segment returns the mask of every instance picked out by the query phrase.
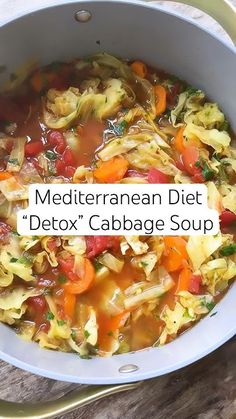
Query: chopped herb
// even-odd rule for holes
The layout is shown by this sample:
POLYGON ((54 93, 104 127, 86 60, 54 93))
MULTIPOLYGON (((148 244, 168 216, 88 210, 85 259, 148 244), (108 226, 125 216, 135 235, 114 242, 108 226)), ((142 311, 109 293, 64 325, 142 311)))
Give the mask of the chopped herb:
POLYGON ((48 150, 45 152, 45 156, 50 160, 56 160, 57 158, 57 154, 54 152, 50 150, 48 150))
POLYGON ((88 354, 84 355, 79 355, 81 359, 91 359, 93 358, 89 355, 88 354))
POLYGON ((110 330, 107 334, 107 335, 112 337, 113 336, 113 332, 111 331, 110 330))
POLYGON ((85 328, 84 332, 84 336, 87 340, 89 338, 90 334, 85 328))
POLYGON ((215 303, 211 302, 207 303, 205 305, 208 310, 209 311, 210 311, 215 307, 215 303))
POLYGON ((201 93, 201 91, 200 90, 193 87, 194 86, 189 86, 188 88, 187 86, 186 93, 187 91, 188 95, 192 96, 193 95, 200 95, 201 93))
POLYGON ((32 266, 32 262, 33 262, 32 258, 30 256, 26 257, 27 256, 21 256, 18 260, 18 262, 25 265, 26 266, 32 266))
POLYGON ((45 288, 44 287, 43 292, 44 297, 46 295, 50 295, 51 293, 51 292, 50 288, 45 288))
POLYGON ((222 131, 228 131, 229 129, 229 122, 226 120, 221 124, 220 129, 222 131))
POLYGON ((36 235, 32 236, 32 240, 38 240, 38 236, 34 236, 36 235))
POLYGON ((143 268, 147 267, 148 265, 148 263, 144 261, 141 261, 140 263, 143 268))
POLYGON ((59 283, 63 284, 67 282, 67 278, 64 274, 60 274, 58 277, 58 279, 59 283))
POLYGON ((211 169, 206 162, 204 162, 202 170, 202 174, 205 180, 207 181, 211 180, 214 176, 215 174, 214 170, 211 169))
POLYGON ((95 258, 94 263, 95 272, 98 272, 102 269, 103 265, 96 259, 95 258))
POLYGON ((201 167, 201 163, 198 159, 195 163, 195 165, 198 169, 199 168, 201 167))
POLYGON ((19 165, 19 162, 17 158, 11 158, 13 159, 9 159, 8 162, 10 164, 15 165, 19 165))
POLYGON ((54 315, 51 311, 48 311, 46 314, 46 319, 49 320, 53 320, 55 316, 54 315))
POLYGON ((195 162, 195 167, 200 168, 203 176, 206 181, 210 180, 214 177, 215 173, 214 170, 211 169, 208 164, 204 159, 200 159, 195 162))
POLYGON ((12 230, 12 234, 14 234, 16 236, 20 236, 18 232, 16 230, 12 230))
POLYGON ((61 319, 59 320, 57 320, 57 322, 58 326, 62 326, 67 322, 65 320, 61 319))
POLYGON ((10 263, 15 263, 19 260, 18 259, 13 257, 10 259, 10 263))
POLYGON ((127 128, 128 124, 126 120, 124 120, 122 121, 121 122, 117 124, 114 124, 111 122, 109 122, 110 128, 113 132, 114 130, 115 135, 120 136, 124 135, 125 132, 127 128))
POLYGON ((77 333, 75 329, 71 329, 71 338, 74 340, 76 340, 77 336, 77 333))
POLYGON ((221 256, 228 256, 232 255, 236 253, 236 243, 232 243, 234 244, 231 244, 227 246, 222 247, 219 252, 221 256))

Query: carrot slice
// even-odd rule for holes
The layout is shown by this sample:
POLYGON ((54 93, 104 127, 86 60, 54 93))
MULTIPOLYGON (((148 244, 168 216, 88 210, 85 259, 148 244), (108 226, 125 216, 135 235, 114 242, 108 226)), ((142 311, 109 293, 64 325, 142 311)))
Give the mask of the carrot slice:
POLYGON ((145 78, 147 74, 147 68, 146 64, 145 64, 141 61, 135 61, 131 64, 131 68, 133 72, 137 75, 142 78, 145 78))
POLYGON ((186 265, 181 271, 179 275, 176 292, 176 294, 181 291, 186 291, 189 289, 191 276, 192 276, 192 272, 188 265, 186 263, 186 265))
POLYGON ((174 141, 174 145, 177 151, 181 153, 183 152, 185 148, 184 141, 184 136, 183 134, 186 127, 185 125, 179 128, 176 134, 174 141))
POLYGON ((82 279, 78 277, 73 280, 75 281, 68 282, 63 285, 64 290, 68 293, 71 294, 80 294, 88 290, 92 285, 95 279, 95 270, 92 264, 89 259, 85 258, 84 259, 84 271, 82 279))
POLYGON ((75 311, 76 297, 74 294, 70 294, 67 292, 65 292, 64 297, 64 312, 67 317, 71 320, 73 319, 74 313, 75 311))
POLYGON ((177 236, 165 236, 164 238, 165 250, 165 254, 162 260, 163 265, 168 272, 172 272, 180 270, 183 266, 184 263, 188 258, 186 247, 187 242, 182 238, 177 236))
POLYGON ((154 90, 156 101, 156 115, 158 116, 165 112, 166 108, 166 97, 167 95, 166 90, 163 86, 159 85, 155 85, 157 86, 154 86, 154 90))
POLYGON ((8 172, 4 171, 5 172, 0 172, 0 181, 8 179, 13 176, 12 175, 12 174, 8 172))
POLYGON ((126 159, 120 156, 118 157, 114 157, 107 161, 101 163, 101 165, 94 171, 94 175, 97 181, 103 183, 113 183, 122 179, 124 176, 128 168, 129 163, 126 159))

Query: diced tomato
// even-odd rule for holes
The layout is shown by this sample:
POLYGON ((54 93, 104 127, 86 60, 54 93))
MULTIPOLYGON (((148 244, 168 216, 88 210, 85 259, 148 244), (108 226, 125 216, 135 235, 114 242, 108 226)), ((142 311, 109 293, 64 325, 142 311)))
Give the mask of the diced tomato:
POLYGON ((67 166, 65 169, 65 176, 68 177, 73 177, 74 174, 76 170, 76 168, 71 166, 67 166))
POLYGON ((201 282, 202 284, 202 279, 201 275, 191 275, 190 279, 189 290, 188 288, 189 292, 190 292, 194 294, 199 294, 200 288, 201 282))
POLYGON ((11 226, 10 226, 6 223, 2 221, 0 221, 0 242, 4 242, 7 241, 9 234, 11 230, 11 226))
POLYGON ((65 139, 63 135, 60 131, 50 131, 47 136, 48 144, 53 147, 55 147, 56 153, 57 151, 61 155, 64 151, 66 147, 66 143, 65 139))
POLYGON ((185 167, 181 159, 180 157, 180 159, 176 159, 175 162, 177 168, 182 171, 185 172, 185 167))
POLYGON ((34 310, 36 313, 40 313, 41 314, 45 312, 47 307, 47 304, 44 296, 34 296, 36 297, 31 297, 27 299, 27 304, 31 306, 34 310))
POLYGON ((64 162, 65 161, 60 160, 62 159, 57 159, 55 163, 56 171, 57 171, 57 175, 64 175, 65 168, 66 166, 64 162))
POLYGON ((170 183, 170 177, 157 169, 153 168, 151 168, 148 173, 148 183, 153 184, 161 184, 170 183))
POLYGON ((67 167, 67 165, 71 166, 74 166, 75 164, 75 159, 72 152, 69 148, 66 148, 64 152, 63 151, 62 159, 67 167))
POLYGON ((50 238, 52 239, 48 240, 47 245, 50 251, 52 251, 56 250, 56 249, 58 246, 58 242, 57 238, 50 238))
POLYGON ((182 155, 182 159, 185 169, 189 175, 194 175, 199 172, 199 168, 196 167, 196 163, 199 159, 199 152, 197 148, 193 146, 189 146, 191 147, 186 147, 183 151, 182 155))
POLYGON ((192 177, 193 182, 196 183, 204 183, 205 181, 204 177, 200 169, 197 168, 197 169, 199 172, 194 174, 192 177))
POLYGON ((229 210, 225 210, 221 212, 220 219, 221 227, 224 227, 229 225, 233 222, 236 221, 236 214, 235 214, 229 210))
POLYGON ((73 272, 74 264, 74 256, 71 255, 65 259, 60 258, 58 261, 59 265, 62 270, 71 281, 77 281, 78 279, 78 275, 73 272))
POLYGON ((90 258, 94 257, 99 254, 103 252, 104 250, 113 249, 117 249, 119 245, 119 237, 117 236, 86 236, 87 256, 90 258))
POLYGON ((37 155, 44 150, 44 146, 42 142, 40 141, 34 141, 25 145, 25 153, 26 157, 33 157, 37 155))

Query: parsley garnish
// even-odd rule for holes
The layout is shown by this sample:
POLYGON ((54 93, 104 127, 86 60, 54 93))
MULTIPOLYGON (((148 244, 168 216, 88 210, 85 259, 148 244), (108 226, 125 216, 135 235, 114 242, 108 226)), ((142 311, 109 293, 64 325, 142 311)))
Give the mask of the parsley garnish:
POLYGON ((65 320, 61 319, 59 320, 57 320, 57 322, 58 326, 62 326, 67 322, 65 320))
POLYGON ((94 263, 95 272, 99 272, 102 268, 103 265, 97 260, 95 258, 94 263))
POLYGON ((17 158, 11 158, 13 159, 9 159, 8 162, 9 164, 14 165, 19 165, 19 162, 17 158))
POLYGON ((207 303, 206 304, 206 308, 209 310, 207 311, 211 311, 215 306, 215 303, 211 302, 207 303))
POLYGON ((71 329, 71 337, 75 342, 77 335, 77 333, 75 329, 71 329))
POLYGON ((90 355, 86 354, 84 355, 79 355, 81 359, 87 359, 85 360, 89 359, 93 359, 92 358, 90 355))
POLYGON ((107 334, 107 335, 112 337, 113 336, 113 332, 111 331, 110 330, 107 334))
POLYGON ((55 160, 57 159, 57 155, 54 151, 48 150, 45 152, 45 156, 50 160, 55 160))
POLYGON ((18 259, 13 257, 10 259, 10 263, 16 263, 18 259))
POLYGON ((90 334, 87 330, 84 330, 84 336, 87 340, 89 338, 90 334))
POLYGON ((109 123, 110 127, 110 129, 116 134, 114 135, 120 136, 124 135, 125 132, 127 128, 128 124, 126 120, 125 120, 121 121, 121 122, 117 124, 113 124, 112 122, 109 123))
POLYGON ((144 261, 141 261, 140 263, 143 268, 147 267, 148 265, 148 263, 144 261))
POLYGON ((55 316, 54 315, 51 311, 48 311, 46 314, 46 319, 49 320, 53 320, 55 316))
POLYGON ((67 278, 64 274, 60 274, 58 277, 58 279, 59 283, 63 284, 67 282, 67 278))
POLYGON ((231 244, 227 246, 222 247, 219 252, 221 256, 229 256, 234 254, 235 252, 236 254, 236 243, 232 243, 234 244, 231 244))

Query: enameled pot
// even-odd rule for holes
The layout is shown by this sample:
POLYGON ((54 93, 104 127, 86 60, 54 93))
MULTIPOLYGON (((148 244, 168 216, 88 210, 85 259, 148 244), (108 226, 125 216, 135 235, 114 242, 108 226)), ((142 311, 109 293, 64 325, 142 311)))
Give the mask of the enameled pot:
MULTIPOLYGON (((21 77, 20 65, 36 60, 41 64, 47 64, 56 60, 66 60, 102 51, 126 58, 143 60, 154 67, 162 68, 173 74, 206 91, 209 97, 220 104, 236 131, 236 77, 236 49, 223 42, 187 19, 170 12, 166 12, 154 5, 136 1, 112 1, 92 0, 72 2, 65 0, 63 4, 41 9, 16 18, 0 28, 0 50, 1 64, 6 66, 7 71, 0 74, 0 81, 3 86, 12 72, 21 77), (87 21, 81 22, 81 12, 86 11, 82 16, 87 21)), ((76 383, 97 384, 79 393, 43 406, 16 405, 1 401, 0 408, 0 417, 25 417, 44 418, 57 415, 111 393, 121 391, 135 387, 139 381, 165 374, 194 362, 217 348, 233 336, 236 331, 236 283, 216 307, 213 312, 195 326, 172 342, 160 348, 152 348, 127 354, 117 355, 110 358, 96 358, 89 360, 80 359, 77 355, 40 349, 36 343, 28 343, 18 338, 13 330, 0 323, 0 358, 16 366, 31 372, 54 379, 76 383)), ((216 18, 228 31, 232 39, 236 42, 236 10, 225 0, 190 0, 181 2, 193 5, 208 12, 216 18)))

